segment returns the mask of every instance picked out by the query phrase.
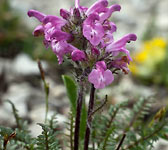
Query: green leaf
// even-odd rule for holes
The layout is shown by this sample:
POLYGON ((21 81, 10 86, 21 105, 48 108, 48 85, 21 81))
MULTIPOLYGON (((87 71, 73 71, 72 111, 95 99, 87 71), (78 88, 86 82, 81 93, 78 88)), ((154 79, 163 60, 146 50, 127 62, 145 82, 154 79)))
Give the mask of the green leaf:
POLYGON ((62 77, 64 84, 66 87, 67 94, 69 98, 71 107, 72 109, 73 114, 75 115, 76 113, 76 106, 77 92, 77 87, 75 83, 72 78, 66 75, 62 75, 62 77))

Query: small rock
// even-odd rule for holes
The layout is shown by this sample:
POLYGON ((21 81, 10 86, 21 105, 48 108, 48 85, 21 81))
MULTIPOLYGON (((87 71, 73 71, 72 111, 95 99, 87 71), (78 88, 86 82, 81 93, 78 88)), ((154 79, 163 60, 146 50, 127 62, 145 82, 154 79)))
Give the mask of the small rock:
MULTIPOLYGON (((19 54, 21 55, 18 55, 15 59, 13 63, 13 71, 18 74, 24 75, 31 74, 39 74, 39 70, 38 67, 37 62, 32 60, 28 55, 24 54, 19 54)), ((45 70, 47 68, 47 64, 43 62, 43 69, 45 70)))

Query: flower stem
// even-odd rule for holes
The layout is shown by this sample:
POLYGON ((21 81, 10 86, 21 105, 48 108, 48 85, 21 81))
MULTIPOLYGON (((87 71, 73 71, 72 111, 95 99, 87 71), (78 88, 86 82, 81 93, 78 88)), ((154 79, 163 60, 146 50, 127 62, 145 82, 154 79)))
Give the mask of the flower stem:
POLYGON ((95 89, 93 84, 92 83, 90 94, 90 98, 88 112, 87 127, 86 126, 85 137, 84 146, 84 150, 88 150, 90 136, 90 132, 92 119, 91 115, 93 111, 94 103, 95 89))
POLYGON ((45 91, 46 97, 45 101, 46 103, 46 107, 45 105, 46 109, 45 118, 45 123, 47 123, 48 111, 48 106, 49 108, 48 104, 49 106, 48 102, 49 92, 49 86, 45 81, 44 83, 45 91))
POLYGON ((74 150, 78 150, 79 144, 79 139, 80 125, 80 120, 82 107, 83 97, 83 85, 81 84, 79 88, 78 97, 77 102, 76 115, 75 126, 74 141, 74 150))

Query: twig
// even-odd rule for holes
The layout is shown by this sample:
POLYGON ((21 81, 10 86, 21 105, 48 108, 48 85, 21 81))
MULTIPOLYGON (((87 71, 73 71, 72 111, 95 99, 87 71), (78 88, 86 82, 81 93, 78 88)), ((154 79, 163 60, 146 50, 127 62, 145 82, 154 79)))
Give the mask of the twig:
POLYGON ((13 133, 6 137, 4 137, 3 150, 6 150, 7 145, 10 140, 16 136, 16 132, 13 132, 13 133))
POLYGON ((49 85, 50 84, 46 83, 44 70, 41 63, 39 59, 37 60, 38 66, 40 73, 44 86, 46 98, 45 100, 46 104, 46 108, 45 119, 45 124, 47 121, 48 111, 48 107, 49 103, 48 105, 49 91, 49 85))
POLYGON ((123 134, 123 136, 116 150, 119 150, 123 143, 126 136, 126 134, 123 134))
POLYGON ((98 108, 93 111, 92 112, 89 117, 91 117, 98 111, 102 108, 103 108, 103 107, 107 102, 107 96, 106 94, 104 101, 103 102, 98 108))

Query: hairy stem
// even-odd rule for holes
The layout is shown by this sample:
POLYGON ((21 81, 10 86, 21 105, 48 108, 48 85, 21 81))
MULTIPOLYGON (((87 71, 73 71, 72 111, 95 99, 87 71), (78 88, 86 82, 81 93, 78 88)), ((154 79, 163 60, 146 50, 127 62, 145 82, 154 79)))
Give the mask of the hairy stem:
POLYGON ((40 61, 41 60, 37 60, 38 66, 42 80, 44 85, 45 93, 46 98, 45 99, 45 105, 46 109, 45 116, 45 124, 47 122, 48 110, 48 105, 49 91, 49 85, 46 81, 45 79, 45 75, 44 70, 40 61))
POLYGON ((47 122, 48 112, 48 99, 49 95, 48 90, 48 86, 45 85, 45 90, 46 88, 45 92, 46 90, 46 96, 45 103, 46 101, 46 106, 45 119, 45 124, 47 122))
POLYGON ((88 150, 89 141, 90 137, 90 131, 92 119, 91 115, 93 111, 94 103, 95 89, 93 84, 91 85, 90 98, 89 103, 88 114, 87 125, 85 133, 84 149, 84 150, 88 150))
POLYGON ((77 102, 76 113, 75 127, 74 140, 74 150, 78 150, 79 148, 79 139, 80 125, 81 112, 82 108, 83 96, 83 86, 81 82, 80 85, 79 89, 77 102))

